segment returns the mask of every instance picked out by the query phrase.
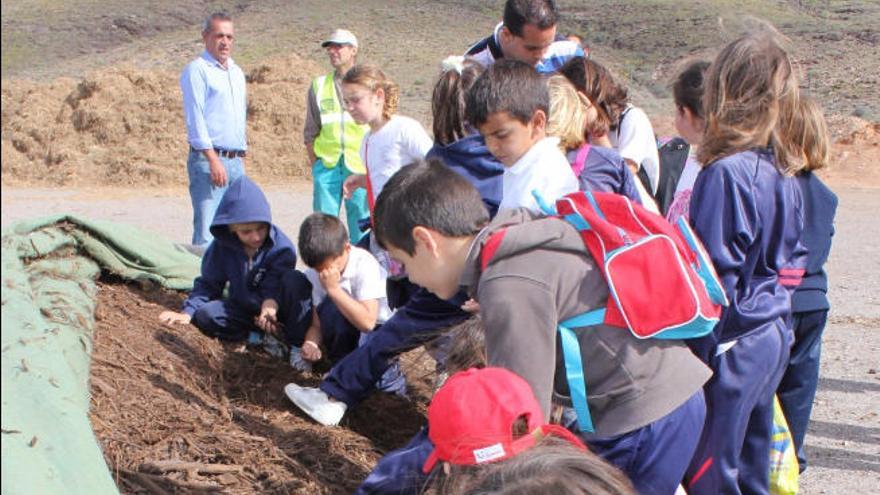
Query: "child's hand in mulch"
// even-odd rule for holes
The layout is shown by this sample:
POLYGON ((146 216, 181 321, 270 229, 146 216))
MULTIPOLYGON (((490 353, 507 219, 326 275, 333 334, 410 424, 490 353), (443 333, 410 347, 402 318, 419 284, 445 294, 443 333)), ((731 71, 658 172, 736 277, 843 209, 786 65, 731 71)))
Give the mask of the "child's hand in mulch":
POLYGON ((172 311, 163 311, 159 316, 159 320, 163 323, 167 325, 172 326, 175 324, 189 324, 191 320, 191 316, 185 313, 176 312, 172 311))
POLYGON ((266 308, 264 307, 259 315, 255 317, 254 322, 256 326, 265 332, 271 334, 277 334, 281 327, 280 323, 277 319, 277 311, 273 308, 266 308))
POLYGON ((302 357, 308 361, 316 362, 320 360, 322 356, 321 348, 314 342, 306 339, 302 347, 302 357))

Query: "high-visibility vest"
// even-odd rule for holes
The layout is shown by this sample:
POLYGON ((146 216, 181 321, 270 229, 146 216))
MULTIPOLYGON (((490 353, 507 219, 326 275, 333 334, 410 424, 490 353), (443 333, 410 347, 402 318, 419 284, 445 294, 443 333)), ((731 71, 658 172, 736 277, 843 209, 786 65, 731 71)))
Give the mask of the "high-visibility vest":
POLYGON ((316 98, 320 112, 321 126, 320 132, 313 144, 313 149, 316 156, 321 159, 325 167, 332 168, 336 166, 340 157, 344 152, 344 162, 347 168, 353 173, 362 174, 366 172, 359 153, 360 148, 363 137, 369 129, 369 125, 360 125, 356 124, 350 114, 343 109, 337 96, 334 80, 335 71, 317 78, 313 82, 313 92, 316 98))

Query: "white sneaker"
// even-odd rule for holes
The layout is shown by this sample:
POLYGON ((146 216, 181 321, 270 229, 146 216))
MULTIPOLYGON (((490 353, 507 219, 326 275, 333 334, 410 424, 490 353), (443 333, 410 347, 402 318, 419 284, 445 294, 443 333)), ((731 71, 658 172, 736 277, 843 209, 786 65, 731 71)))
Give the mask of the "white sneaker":
POLYGON ((311 373, 312 369, 312 363, 306 360, 302 357, 301 348, 295 346, 291 346, 290 350, 289 361, 290 365, 295 369, 301 372, 311 373))
POLYGON ((286 385, 284 391, 288 398, 299 408, 317 422, 325 426, 336 426, 342 418, 347 408, 345 403, 332 399, 324 392, 317 388, 301 387, 294 383, 286 385))

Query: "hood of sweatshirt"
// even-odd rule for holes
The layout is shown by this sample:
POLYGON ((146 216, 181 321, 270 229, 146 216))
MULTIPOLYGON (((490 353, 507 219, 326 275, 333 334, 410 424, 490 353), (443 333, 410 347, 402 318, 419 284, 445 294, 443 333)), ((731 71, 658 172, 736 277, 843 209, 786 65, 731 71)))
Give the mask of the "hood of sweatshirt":
POLYGON ((211 233, 217 241, 229 247, 240 247, 241 243, 238 238, 228 227, 231 224, 261 222, 270 225, 267 241, 274 244, 274 229, 272 229, 271 210, 268 200, 259 186, 246 176, 242 176, 229 185, 218 206, 214 219, 210 228, 211 233))
POLYGON ((495 214, 502 198, 502 177, 504 170, 503 165, 494 158, 486 146, 482 136, 478 134, 473 134, 447 145, 436 144, 427 154, 427 158, 438 158, 445 164, 469 180, 478 190, 491 215, 495 214))

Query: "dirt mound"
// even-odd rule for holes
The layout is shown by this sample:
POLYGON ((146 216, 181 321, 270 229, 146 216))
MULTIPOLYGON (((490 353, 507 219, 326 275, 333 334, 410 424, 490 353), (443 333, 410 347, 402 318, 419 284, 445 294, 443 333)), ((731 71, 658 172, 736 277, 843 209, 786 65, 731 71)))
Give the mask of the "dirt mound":
MULTIPOLYGON (((20 80, 4 81, 2 91, 2 183, 16 185, 167 185, 185 183, 185 161, 188 148, 177 72, 122 67, 99 71, 78 82, 71 79, 61 79, 48 83, 20 80)), ((248 136, 250 152, 246 165, 249 176, 264 180, 308 175, 308 164, 301 136, 305 111, 305 96, 310 79, 321 71, 319 67, 294 55, 272 58, 248 71, 248 136)))
POLYGON ((869 122, 856 117, 841 117, 833 116, 828 118, 833 140, 831 162, 829 168, 818 172, 831 186, 840 185, 859 187, 880 187, 880 167, 876 164, 880 163, 880 122, 869 122))
POLYGON ((103 281, 99 286, 97 317, 91 373, 91 421, 109 467, 122 493, 212 491, 231 493, 351 493, 385 451, 402 446, 425 422, 425 408, 432 378, 429 359, 419 350, 404 356, 404 369, 409 378, 411 401, 378 393, 348 414, 339 429, 328 429, 306 420, 284 396, 283 386, 290 381, 315 386, 319 378, 300 375, 283 362, 257 351, 238 352, 235 346, 207 338, 192 326, 170 329, 158 324, 157 314, 166 308, 179 308, 182 294, 103 281))

